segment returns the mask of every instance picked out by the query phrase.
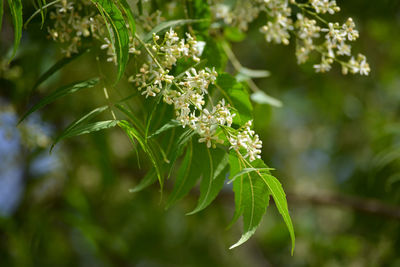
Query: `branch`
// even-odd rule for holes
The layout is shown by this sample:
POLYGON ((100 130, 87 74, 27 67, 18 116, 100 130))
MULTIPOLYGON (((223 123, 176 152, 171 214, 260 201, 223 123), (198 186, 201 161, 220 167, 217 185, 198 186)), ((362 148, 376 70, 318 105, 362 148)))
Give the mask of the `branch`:
POLYGON ((314 205, 331 206, 336 206, 353 209, 353 210, 366 213, 377 216, 384 216, 391 219, 400 220, 400 207, 398 206, 389 205, 381 201, 375 199, 371 199, 354 197, 339 195, 328 194, 320 195, 311 195, 295 193, 288 193, 287 195, 288 201, 292 204, 305 204, 309 203, 314 205))

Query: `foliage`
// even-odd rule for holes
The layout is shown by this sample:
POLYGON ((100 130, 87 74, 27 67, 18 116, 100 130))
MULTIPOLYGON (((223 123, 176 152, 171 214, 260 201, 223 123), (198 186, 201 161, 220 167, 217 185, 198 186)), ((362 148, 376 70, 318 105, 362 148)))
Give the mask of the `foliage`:
MULTIPOLYGON (((252 102, 281 106, 280 101, 268 96, 254 85, 252 79, 269 76, 266 70, 252 70, 241 66, 231 51, 231 41, 242 39, 250 23, 264 12, 268 19, 266 24, 260 28, 267 41, 289 44, 289 32, 294 35, 298 43, 296 53, 299 63, 305 62, 312 51, 321 54, 321 63, 313 66, 319 72, 329 71, 334 60, 340 64, 344 73, 350 72, 365 75, 369 74, 369 66, 364 55, 351 56, 350 47, 346 42, 358 39, 358 34, 351 19, 342 25, 330 23, 320 17, 327 13, 334 14, 338 9, 334 1, 313 1, 302 3, 282 1, 244 1, 233 1, 226 4, 216 0, 211 6, 201 1, 187 1, 183 10, 175 6, 168 15, 169 4, 154 1, 133 3, 109 0, 73 1, 57 0, 49 3, 38 1, 39 9, 33 13, 41 15, 43 25, 48 27, 48 31, 53 40, 59 43, 65 56, 42 74, 33 87, 37 88, 53 75, 85 54, 90 74, 100 78, 86 79, 57 89, 42 99, 22 116, 21 121, 34 112, 58 99, 86 88, 102 87, 106 106, 91 107, 92 111, 82 114, 55 138, 54 144, 67 138, 111 128, 118 127, 126 133, 135 148, 140 147, 152 164, 153 168, 133 191, 141 190, 158 180, 162 192, 167 178, 175 176, 175 183, 167 202, 168 207, 185 196, 200 180, 200 194, 197 206, 189 214, 194 214, 208 207, 224 186, 227 176, 231 179, 235 196, 235 211, 233 222, 242 216, 244 233, 233 248, 245 242, 252 236, 259 225, 272 197, 290 233, 293 254, 295 236, 285 194, 279 181, 271 174, 271 170, 261 158, 261 142, 253 127, 253 109, 252 102), (111 119, 92 122, 92 118, 109 109, 111 119), (155 7, 168 14, 164 22, 156 15, 149 15, 155 7), (237 72, 235 76, 224 72, 227 67, 228 58, 237 72), (325 26, 316 26, 317 22, 308 18, 305 14, 315 18, 325 26), (300 10, 294 20, 291 8, 300 10), (242 14, 251 10, 253 15, 247 17, 242 14), (185 33, 183 39, 178 36, 181 31, 185 33), (317 40, 325 42, 319 45, 314 44, 317 40), (345 62, 341 56, 351 57, 345 62), (326 31, 325 40, 320 36, 326 31), (109 67, 114 62, 115 68, 109 67), (256 91, 250 95, 249 90, 256 91)), ((22 28, 22 5, 20 1, 8 0, 13 21, 15 40, 11 59, 15 56, 21 38, 22 28)), ((37 19, 32 17, 27 20, 33 22, 37 19)))

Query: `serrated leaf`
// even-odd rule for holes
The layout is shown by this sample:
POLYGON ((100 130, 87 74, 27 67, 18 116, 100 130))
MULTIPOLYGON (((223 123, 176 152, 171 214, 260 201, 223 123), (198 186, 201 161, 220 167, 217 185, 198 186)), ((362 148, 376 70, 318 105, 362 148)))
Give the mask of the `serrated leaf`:
POLYGON ((171 120, 171 121, 164 125, 153 133, 147 138, 151 138, 156 136, 164 132, 169 130, 170 129, 177 127, 181 125, 178 120, 171 120))
POLYGON ((245 174, 252 172, 260 172, 272 170, 271 168, 245 168, 243 169, 232 177, 231 179, 228 183, 228 184, 232 183, 235 179, 245 174))
POLYGON ((59 136, 55 138, 55 140, 52 145, 50 151, 51 151, 56 144, 67 137, 70 132, 75 129, 79 126, 86 122, 90 121, 93 118, 108 108, 108 106, 104 106, 95 109, 78 119, 73 122, 65 129, 63 131, 59 136))
POLYGON ((69 85, 64 86, 56 90, 52 93, 43 99, 37 104, 27 111, 22 117, 19 122, 20 123, 28 116, 32 113, 39 109, 60 98, 69 94, 71 94, 83 89, 88 88, 94 87, 99 81, 99 78, 94 78, 89 80, 77 82, 69 85))
POLYGON ((10 10, 12 17, 14 29, 14 40, 13 51, 9 61, 11 61, 14 57, 20 44, 21 39, 22 35, 23 20, 22 13, 22 5, 21 0, 8 0, 8 2, 10 10))
MULTIPOLYGON (((241 216, 243 216, 243 227, 244 231, 239 241, 230 247, 230 249, 237 247, 247 241, 255 232, 262 218, 265 213, 269 203, 269 195, 268 188, 262 180, 258 177, 256 172, 242 172, 246 168, 246 163, 237 151, 231 150, 229 155, 230 175, 230 179, 235 178, 233 184, 233 188, 235 199, 235 212, 232 220, 230 224, 231 225, 241 216)), ((256 164, 250 168, 254 169, 259 168, 266 168, 265 164, 256 164)), ((262 162, 260 159, 259 161, 256 162, 262 162)))
POLYGON ((254 233, 261 221, 263 216, 265 213, 269 203, 269 196, 268 189, 263 182, 254 172, 250 173, 243 174, 240 178, 235 180, 235 182, 240 190, 239 192, 235 192, 235 194, 241 194, 240 198, 242 203, 241 204, 241 212, 243 216, 243 226, 244 232, 241 237, 239 241, 230 247, 230 250, 242 244, 248 240, 254 233))
POLYGON ((268 187, 270 192, 273 197, 278 210, 282 217, 289 231, 292 242, 292 256, 294 251, 295 243, 295 237, 293 225, 289 214, 287 202, 285 193, 279 181, 273 176, 268 174, 263 173, 258 176, 262 178, 264 182, 268 187))
POLYGON ((217 85, 230 105, 232 105, 237 111, 233 121, 236 124, 240 125, 244 125, 248 121, 252 119, 252 113, 253 109, 249 97, 247 90, 244 85, 236 81, 236 79, 227 73, 223 73, 218 76, 217 81, 217 85))
POLYGON ((91 0, 98 8, 106 23, 110 24, 113 31, 113 36, 110 35, 110 39, 117 57, 118 73, 116 82, 118 82, 121 78, 124 73, 128 61, 129 55, 129 35, 128 30, 125 23, 125 20, 121 12, 112 0, 91 0))
MULTIPOLYGON (((221 190, 223 186, 226 176, 228 169, 228 156, 226 152, 220 149, 216 149, 211 152, 209 148, 205 148, 207 154, 199 158, 205 158, 201 161, 203 164, 202 171, 202 180, 200 186, 200 195, 198 203, 195 209, 186 215, 191 215, 201 211, 207 207, 216 197, 221 190), (216 177, 216 170, 220 168, 216 177), (208 161, 204 159, 208 157, 208 161)), ((199 157, 200 152, 195 156, 199 157)))
POLYGON ((129 5, 126 0, 119 0, 118 2, 121 6, 121 8, 124 12, 126 15, 128 19, 128 22, 130 30, 132 37, 134 37, 136 32, 136 26, 133 13, 129 5))
MULTIPOLYGON (((239 219, 242 214, 243 210, 242 193, 242 180, 240 179, 237 179, 233 180, 233 188, 235 205, 235 209, 233 217, 227 228, 229 228, 239 219)), ((229 172, 230 174, 229 179, 233 179, 237 173, 239 173, 243 167, 240 165, 242 165, 238 158, 235 150, 231 150, 229 154, 229 172)))
POLYGON ((155 171, 153 170, 155 169, 151 169, 146 175, 139 183, 139 184, 129 190, 129 192, 134 193, 138 192, 146 188, 151 185, 157 181, 157 176, 155 171))
POLYGON ((87 124, 80 125, 70 130, 68 133, 64 135, 63 139, 64 139, 85 134, 91 133, 106 129, 112 128, 118 125, 119 121, 117 120, 109 120, 105 121, 101 121, 87 124))
POLYGON ((206 21, 202 19, 181 19, 179 20, 172 20, 160 23, 147 34, 145 36, 143 39, 144 42, 147 42, 152 39, 153 33, 158 34, 160 34, 164 32, 169 30, 170 28, 174 28, 180 26, 190 24, 202 22, 206 21))
POLYGON ((257 91, 251 95, 251 100, 257 103, 262 104, 266 104, 277 107, 282 107, 282 103, 281 101, 266 94, 265 92, 261 91, 257 91))
POLYGON ((52 66, 44 73, 41 75, 34 85, 31 90, 32 92, 40 85, 44 82, 56 72, 69 63, 78 58, 82 55, 89 51, 89 49, 87 49, 75 54, 73 54, 69 57, 62 58, 62 59, 57 62, 52 66))

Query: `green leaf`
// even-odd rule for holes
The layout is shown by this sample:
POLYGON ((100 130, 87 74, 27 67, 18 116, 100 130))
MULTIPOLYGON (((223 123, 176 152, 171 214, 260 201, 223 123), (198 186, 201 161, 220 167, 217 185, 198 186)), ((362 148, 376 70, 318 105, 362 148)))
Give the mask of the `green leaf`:
POLYGON ((120 1, 116 1, 121 5, 121 8, 124 12, 126 15, 128 19, 128 22, 131 33, 131 36, 134 38, 136 30, 136 26, 134 18, 134 15, 129 5, 126 0, 118 0, 120 1))
POLYGON ((80 126, 75 127, 65 134, 63 138, 64 139, 72 137, 90 133, 95 132, 106 129, 112 128, 118 125, 119 121, 117 120, 109 120, 107 121, 101 121, 88 124, 78 125, 80 126))
POLYGON ((143 39, 144 42, 147 42, 151 40, 153 35, 153 33, 158 34, 160 34, 167 31, 171 28, 174 28, 183 25, 191 24, 196 23, 204 22, 206 20, 200 19, 182 19, 178 20, 172 20, 164 22, 161 23, 154 28, 147 34, 145 36, 143 39))
POLYGON ((171 174, 173 169, 172 167, 177 159, 181 154, 186 145, 191 139, 194 134, 194 131, 190 129, 184 131, 174 143, 170 153, 168 157, 171 167, 169 172, 168 174, 168 178, 169 178, 171 174))
POLYGON ((127 116, 135 128, 139 131, 141 135, 143 135, 145 130, 144 131, 144 127, 141 121, 137 118, 136 117, 132 112, 122 105, 120 104, 116 104, 115 107, 121 111, 121 112, 127 116))
POLYGON ((177 127, 181 125, 178 120, 171 120, 171 121, 164 125, 153 133, 147 138, 151 138, 156 136, 170 129, 177 127))
POLYGON ((205 148, 206 150, 206 155, 201 155, 200 153, 196 153, 196 157, 205 158, 201 161, 203 164, 202 171, 202 180, 200 186, 200 197, 197 205, 195 209, 186 215, 191 215, 196 213, 206 208, 216 197, 223 187, 227 172, 228 172, 228 155, 225 151, 220 149, 216 149, 211 152, 209 148, 205 148), (208 158, 208 163, 205 159, 208 158))
POLYGON ((79 126, 86 122, 90 121, 93 118, 105 110, 108 109, 108 106, 102 106, 104 107, 100 107, 93 110, 82 117, 78 119, 73 122, 65 129, 63 131, 59 136, 55 138, 55 140, 52 145, 50 151, 51 151, 56 144, 62 140, 66 138, 67 138, 68 134, 79 126))
POLYGON ((264 182, 268 187, 270 192, 273 197, 278 210, 282 217, 289 231, 292 242, 292 256, 294 251, 295 243, 295 237, 293 225, 289 214, 287 202, 285 193, 279 181, 274 176, 267 174, 263 173, 258 175, 260 176, 264 182))
POLYGON ((282 107, 282 102, 279 100, 268 95, 262 91, 257 91, 251 95, 251 100, 259 104, 266 104, 277 107, 282 107))
POLYGON ((46 12, 47 14, 45 7, 44 9, 44 5, 46 5, 46 0, 38 0, 39 8, 41 16, 42 21, 41 24, 41 28, 42 30, 45 20, 46 16, 46 12))
POLYGON ((114 50, 116 54, 117 58, 118 72, 116 84, 119 81, 124 73, 128 61, 129 55, 129 33, 125 23, 125 20, 121 12, 112 0, 90 0, 96 5, 104 19, 106 23, 110 24, 113 31, 113 37, 110 33, 110 41, 112 42, 114 50))
POLYGON ((239 42, 243 41, 246 37, 246 34, 237 28, 235 27, 224 27, 224 35, 227 40, 234 42, 239 42))
POLYGON ((4 5, 3 0, 0 0, 0 31, 2 28, 2 22, 4 10, 4 5))
MULTIPOLYGON (((235 199, 235 212, 230 226, 243 214, 243 227, 244 231, 239 241, 230 247, 230 249, 237 247, 247 241, 255 232, 262 218, 265 213, 269 203, 269 193, 268 188, 262 180, 258 177, 256 172, 243 172, 246 166, 246 163, 237 151, 231 150, 229 155, 230 175, 230 179, 235 178, 233 182, 233 188, 235 199)), ((265 164, 260 164, 250 167, 252 168, 259 168, 266 167, 265 164)))
POLYGON ((157 176, 155 171, 153 170, 155 169, 151 169, 146 175, 139 183, 139 184, 129 190, 129 192, 134 193, 138 192, 146 188, 151 185, 157 181, 157 176))
POLYGON ((255 232, 262 219, 262 218, 265 213, 269 203, 269 195, 268 188, 258 176, 255 172, 249 172, 242 175, 234 181, 235 202, 236 208, 234 218, 235 220, 241 215, 243 215, 243 226, 244 232, 238 242, 231 246, 230 250, 246 242, 255 232))
POLYGON ((71 94, 78 91, 82 89, 94 87, 99 81, 99 78, 93 78, 93 79, 82 81, 65 86, 58 89, 43 99, 37 104, 27 111, 22 117, 19 122, 20 123, 28 116, 32 113, 41 108, 56 100, 57 99, 69 94, 71 94))
POLYGON ((174 185, 173 189, 167 201, 166 208, 168 208, 177 201, 187 195, 190 191, 195 185, 197 181, 201 176, 202 171, 199 167, 198 161, 193 159, 193 146, 190 142, 184 158, 178 172, 174 185))
MULTIPOLYGON (((51 6, 60 2, 62 1, 60 0, 56 0, 42 6, 41 9, 36 10, 26 21, 24 25, 25 29, 33 18, 37 15, 43 12, 43 10, 45 10, 51 6)), ((43 3, 45 3, 47 2, 43 0, 43 3)), ((43 23, 43 21, 41 22, 43 23)), ((43 26, 43 24, 41 25, 43 26)))
POLYGON ((270 72, 266 70, 256 70, 243 67, 241 67, 241 69, 239 71, 238 76, 242 78, 238 79, 240 81, 245 80, 251 78, 263 78, 268 77, 270 76, 270 72))
POLYGON ((218 73, 222 72, 225 70, 228 58, 227 57, 222 47, 221 42, 219 42, 213 38, 208 35, 207 36, 203 36, 206 43, 202 56, 202 58, 207 59, 206 66, 210 68, 215 68, 218 73))
POLYGON ((128 122, 123 120, 118 122, 120 123, 118 124, 122 130, 124 130, 133 143, 135 139, 136 140, 137 140, 139 144, 147 155, 148 155, 155 169, 161 188, 161 191, 163 188, 163 179, 161 165, 161 160, 156 156, 160 155, 154 151, 151 146, 150 146, 146 143, 144 138, 139 131, 132 126, 133 125, 128 122))
POLYGON ((239 125, 244 125, 248 121, 252 119, 252 112, 253 110, 246 87, 242 84, 236 81, 236 79, 227 73, 223 73, 218 76, 217 81, 217 88, 219 88, 229 104, 233 106, 233 108, 237 110, 236 115, 233 122, 239 125))
POLYGON ((272 168, 245 168, 243 169, 232 177, 230 181, 229 180, 228 184, 232 183, 235 179, 245 174, 252 172, 260 172, 272 170, 272 168))
POLYGON ((32 92, 40 85, 50 77, 56 72, 69 63, 78 58, 82 55, 89 51, 89 49, 87 49, 75 54, 73 54, 69 57, 62 58, 62 59, 57 62, 52 66, 44 73, 41 75, 33 87, 32 86, 31 92, 32 92))
POLYGON ((8 0, 9 7, 11 12, 14 28, 14 42, 13 51, 10 60, 11 61, 14 57, 16 53, 19 46, 22 35, 23 20, 22 13, 22 5, 21 0, 8 0))
POLYGON ((156 112, 157 108, 159 107, 159 103, 161 99, 162 95, 161 94, 157 96, 154 102, 154 104, 152 108, 151 109, 150 113, 147 117, 145 124, 146 125, 145 129, 145 133, 144 136, 146 143, 147 141, 149 132, 153 117, 156 112))

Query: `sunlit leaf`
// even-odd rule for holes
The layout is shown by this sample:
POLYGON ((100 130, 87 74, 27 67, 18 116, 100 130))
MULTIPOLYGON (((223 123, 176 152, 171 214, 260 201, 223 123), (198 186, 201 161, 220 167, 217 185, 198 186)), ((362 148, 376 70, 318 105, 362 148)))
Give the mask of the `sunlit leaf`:
MULTIPOLYGON (((262 219, 262 218, 265 213, 269 203, 269 191, 263 180, 259 178, 256 172, 247 172, 238 177, 234 182, 235 204, 235 212, 233 220, 237 220, 242 214, 243 218, 243 229, 244 231, 239 241, 229 248, 232 249, 246 242, 255 232, 262 219)), ((231 153, 230 157, 231 175, 235 176, 237 174, 232 172, 231 170, 238 171, 245 166, 241 159, 231 153)))
POLYGON ((258 90, 260 91, 257 91, 251 95, 251 100, 259 104, 266 104, 277 107, 282 107, 282 102, 279 100, 268 95, 262 91, 258 90))
POLYGON ((95 132, 100 131, 106 129, 112 128, 118 125, 119 121, 117 120, 110 120, 106 121, 102 121, 86 124, 81 124, 75 127, 65 134, 63 138, 64 139, 76 136, 95 132))
POLYGON ((279 212, 283 218, 289 231, 292 242, 292 254, 293 254, 295 243, 295 237, 293 225, 289 214, 287 203, 286 196, 281 184, 280 183, 274 176, 264 173, 260 174, 259 173, 259 177, 262 177, 263 180, 268 187, 270 192, 274 199, 277 208, 279 212))
POLYGON ((134 15, 129 5, 126 0, 118 0, 120 1, 116 1, 121 5, 121 8, 127 17, 128 18, 128 22, 132 38, 133 36, 134 38, 136 31, 136 26, 134 18, 134 15))
POLYGON ((117 78, 118 82, 124 73, 129 56, 129 35, 128 30, 125 23, 125 20, 121 12, 112 0, 90 0, 96 4, 106 23, 110 23, 113 33, 110 37, 115 52, 117 57, 118 73, 117 78))
POLYGON ((248 121, 252 119, 252 113, 253 109, 250 101, 248 92, 244 85, 236 81, 236 79, 229 74, 223 73, 218 76, 217 81, 217 85, 221 90, 224 96, 230 105, 231 105, 237 110, 236 115, 234 118, 234 123, 241 125, 243 125, 248 121))
MULTIPOLYGON (((243 78, 244 81, 247 78, 263 78, 268 77, 270 76, 270 72, 266 70, 256 70, 243 67, 239 70, 239 74, 237 75, 240 75, 246 78, 243 78)), ((237 79, 240 81, 241 81, 241 79, 237 79)))
POLYGON ((252 172, 259 172, 268 171, 272 169, 270 168, 245 168, 243 169, 232 177, 230 181, 229 180, 228 184, 232 183, 235 179, 245 174, 252 172))

